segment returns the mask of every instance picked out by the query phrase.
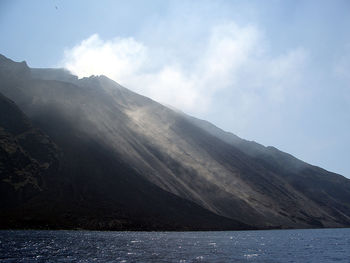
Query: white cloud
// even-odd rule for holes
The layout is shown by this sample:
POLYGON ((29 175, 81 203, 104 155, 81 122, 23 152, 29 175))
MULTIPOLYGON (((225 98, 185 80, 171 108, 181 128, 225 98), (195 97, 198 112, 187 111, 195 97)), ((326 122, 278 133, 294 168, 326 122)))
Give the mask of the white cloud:
POLYGON ((137 74, 140 67, 144 66, 147 55, 147 48, 143 45, 132 38, 115 38, 109 41, 103 41, 96 33, 71 49, 65 50, 64 58, 62 62, 66 68, 81 77, 93 75, 101 75, 103 74, 116 80, 128 78, 132 75, 137 74))
POLYGON ((132 38, 116 38, 109 40, 103 40, 96 34, 84 40, 73 48, 66 50, 62 65, 80 77, 104 74, 130 89, 163 103, 172 105, 180 109, 193 114, 206 112, 211 109, 213 102, 213 97, 226 93, 234 94, 232 103, 233 111, 239 113, 253 114, 252 106, 269 103, 282 103, 290 94, 287 88, 296 86, 301 76, 306 54, 303 49, 295 49, 276 57, 271 57, 263 33, 256 27, 252 25, 242 27, 232 22, 212 26, 208 31, 207 36, 198 40, 203 42, 201 51, 189 50, 192 55, 179 57, 174 54, 183 54, 187 52, 177 52, 176 46, 162 46, 161 40, 158 46, 149 46, 132 38))

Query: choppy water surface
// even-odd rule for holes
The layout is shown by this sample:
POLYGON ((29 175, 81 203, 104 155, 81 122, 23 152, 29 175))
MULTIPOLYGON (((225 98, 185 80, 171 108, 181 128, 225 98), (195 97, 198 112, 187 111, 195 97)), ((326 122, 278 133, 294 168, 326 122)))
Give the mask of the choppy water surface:
POLYGON ((145 262, 274 262, 350 262, 350 229, 325 229, 323 230, 295 230, 220 232, 108 232, 86 231, 0 231, 0 262, 145 262))

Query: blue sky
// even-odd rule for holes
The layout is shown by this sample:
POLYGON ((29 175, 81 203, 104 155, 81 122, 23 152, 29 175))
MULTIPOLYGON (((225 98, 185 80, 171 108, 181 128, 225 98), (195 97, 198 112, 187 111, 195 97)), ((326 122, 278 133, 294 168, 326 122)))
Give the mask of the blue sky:
POLYGON ((0 5, 0 53, 16 61, 26 60, 31 67, 66 67, 79 76, 94 74, 105 74, 128 88, 166 104, 174 106, 194 116, 208 120, 220 127, 247 139, 274 146, 307 162, 350 177, 350 1, 330 0, 312 0, 228 1, 63 1, 56 0, 38 1, 19 1, 1 0, 0 5))

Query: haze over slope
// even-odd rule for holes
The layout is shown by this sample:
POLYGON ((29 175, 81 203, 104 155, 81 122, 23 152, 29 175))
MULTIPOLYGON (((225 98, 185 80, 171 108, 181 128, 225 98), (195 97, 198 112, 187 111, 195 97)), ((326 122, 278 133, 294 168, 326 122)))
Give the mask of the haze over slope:
MULTIPOLYGON (((14 101, 33 123, 49 136, 62 152, 60 167, 56 172, 58 180, 63 182, 59 187, 63 193, 73 192, 73 205, 67 200, 55 200, 63 212, 65 207, 85 207, 74 213, 92 213, 86 204, 97 203, 94 207, 104 206, 99 218, 111 217, 116 220, 125 217, 131 220, 137 216, 138 220, 149 227, 155 221, 154 228, 168 226, 179 220, 178 226, 193 228, 198 221, 201 229, 236 228, 252 226, 260 228, 273 227, 337 227, 350 226, 350 181, 344 177, 307 164, 274 148, 243 140, 232 134, 227 133, 208 123, 172 110, 152 100, 130 91, 104 76, 79 79, 60 69, 29 69, 25 63, 16 63, 1 56, 0 63, 0 92, 14 101)), ((93 221, 98 221, 99 216, 94 216, 93 221)))

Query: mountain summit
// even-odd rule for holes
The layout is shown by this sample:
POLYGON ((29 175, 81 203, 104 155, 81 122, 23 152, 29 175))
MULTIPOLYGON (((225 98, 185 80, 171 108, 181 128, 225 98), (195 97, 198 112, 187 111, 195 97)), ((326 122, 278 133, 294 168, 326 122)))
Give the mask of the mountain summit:
POLYGON ((0 122, 0 177, 1 201, 0 228, 59 228, 169 230, 206 230, 333 227, 350 227, 350 181, 342 176, 305 163, 275 148, 244 140, 209 123, 170 109, 146 97, 136 94, 104 76, 96 76, 80 79, 63 69, 30 69, 25 62, 19 63, 0 56, 0 122))

